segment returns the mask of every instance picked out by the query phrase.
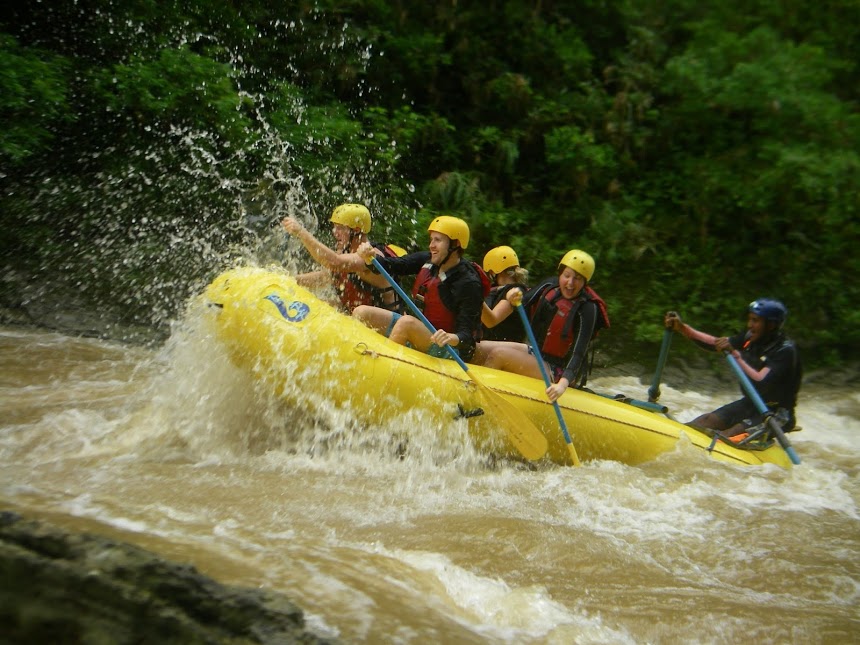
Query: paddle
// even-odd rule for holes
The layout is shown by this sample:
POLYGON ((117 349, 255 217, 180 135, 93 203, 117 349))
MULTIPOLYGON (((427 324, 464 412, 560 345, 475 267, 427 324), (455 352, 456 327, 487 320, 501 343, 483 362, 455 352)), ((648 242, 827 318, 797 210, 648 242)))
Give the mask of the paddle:
POLYGON ((765 416, 779 443, 789 457, 793 464, 798 465, 802 462, 796 453, 776 420, 770 413, 766 405, 732 354, 725 351, 727 361, 737 376, 744 390, 753 402, 757 410, 765 416))
POLYGON ((673 335, 673 329, 665 329, 662 342, 655 373, 651 385, 648 390, 648 401, 654 403, 660 398, 660 382, 662 373, 667 357, 673 335))
MULTIPOLYGON (((483 407, 488 410, 505 431, 512 444, 526 459, 534 461, 543 457, 547 450, 547 439, 521 410, 485 386, 450 345, 444 346, 451 356, 470 377, 483 401, 483 407)), ((435 328, 400 286, 382 266, 377 259, 373 257, 372 262, 377 271, 383 276, 413 313, 433 333, 437 332, 435 328)))
MULTIPOLYGON (((548 374, 532 329, 521 302, 514 306, 520 317, 532 348, 546 387, 552 385, 548 374)), ((572 464, 579 467, 581 464, 573 444, 560 408, 557 401, 552 401, 570 456, 572 464)))

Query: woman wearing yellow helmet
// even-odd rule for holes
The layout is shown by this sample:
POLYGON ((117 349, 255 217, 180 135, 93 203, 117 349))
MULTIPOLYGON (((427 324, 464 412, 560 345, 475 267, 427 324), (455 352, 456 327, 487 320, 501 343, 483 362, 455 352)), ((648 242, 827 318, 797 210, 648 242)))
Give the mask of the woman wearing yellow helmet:
MULTIPOLYGON (((528 292, 525 302, 536 339, 549 372, 555 381, 546 390, 549 401, 556 401, 572 382, 584 387, 587 376, 586 356, 590 342, 600 328, 610 326, 604 301, 588 285, 595 271, 595 263, 590 255, 580 250, 572 250, 565 254, 558 266, 558 277, 543 283, 528 292)), ((528 344, 507 342, 482 344, 482 353, 486 351, 485 366, 513 372, 540 379, 542 375, 528 344)), ((517 305, 524 298, 521 289, 511 289, 505 297, 513 305, 517 305)))
POLYGON ((500 341, 522 341, 525 337, 525 331, 519 316, 513 315, 513 307, 504 296, 512 289, 517 287, 523 290, 527 288, 528 272, 520 266, 517 254, 511 246, 499 246, 488 251, 483 260, 483 268, 492 281, 493 285, 482 310, 483 340, 500 341))
MULTIPOLYGON (((350 263, 344 260, 345 254, 354 253, 362 243, 369 243, 368 234, 371 228, 371 218, 369 210, 364 205, 347 203, 336 207, 331 215, 332 231, 336 244, 335 249, 330 248, 316 238, 296 218, 288 217, 281 222, 283 227, 289 234, 298 238, 312 256, 325 269, 297 275, 295 280, 303 286, 310 287, 333 286, 343 309, 350 313, 359 305, 375 305, 394 311, 402 311, 402 304, 394 291, 383 277, 362 266, 357 270, 349 270, 350 263)), ((401 248, 388 245, 370 243, 387 257, 393 257, 405 253, 401 248)))
POLYGON ((440 357, 449 357, 444 346, 449 345, 457 351, 463 360, 470 361, 480 334, 481 307, 483 303, 484 289, 479 270, 462 256, 469 243, 469 228, 464 220, 449 216, 441 216, 434 219, 429 226, 429 250, 410 254, 397 258, 376 257, 381 254, 369 244, 361 245, 350 261, 363 266, 375 257, 387 272, 393 276, 416 275, 412 293, 413 299, 436 329, 432 335, 420 319, 409 315, 402 315, 372 306, 360 306, 353 311, 353 315, 394 341, 440 357))

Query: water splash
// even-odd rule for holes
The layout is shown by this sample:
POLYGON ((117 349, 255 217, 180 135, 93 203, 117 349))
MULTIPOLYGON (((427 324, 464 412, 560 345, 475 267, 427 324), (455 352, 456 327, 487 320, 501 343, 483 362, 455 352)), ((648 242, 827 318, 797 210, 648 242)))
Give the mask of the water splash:
MULTIPOLYGON (((346 25, 329 25, 327 15, 314 8, 298 19, 258 24, 234 42, 227 39, 231 29, 209 34, 187 25, 173 24, 161 43, 149 35, 145 24, 117 7, 88 16, 83 8, 65 7, 59 11, 32 9, 34 18, 20 28, 47 48, 65 40, 64 51, 86 50, 84 33, 63 34, 67 25, 93 23, 95 30, 107 26, 113 46, 127 55, 109 80, 115 90, 116 102, 82 108, 78 118, 84 131, 90 121, 110 128, 81 137, 87 143, 70 158, 63 152, 57 166, 40 168, 8 192, 19 195, 9 207, 32 234, 27 242, 35 252, 5 275, 32 318, 45 322, 50 311, 65 310, 67 327, 87 333, 132 338, 131 326, 154 329, 163 340, 188 298, 200 291, 215 274, 238 263, 282 262, 294 270, 305 257, 298 244, 286 241, 276 224, 287 215, 303 220, 313 232, 335 204, 351 200, 368 204, 377 219, 374 232, 383 239, 415 205, 407 184, 384 159, 362 154, 362 119, 339 107, 311 105, 300 87, 313 85, 320 70, 306 63, 302 47, 295 49, 294 59, 281 61, 277 69, 264 70, 247 63, 242 50, 263 39, 316 43, 332 66, 351 61, 358 95, 373 94, 364 79, 374 51, 346 25), (234 102, 233 115, 208 128, 171 119, 169 110, 158 117, 124 104, 123 83, 143 82, 134 75, 137 68, 170 56, 226 66, 223 77, 200 78, 197 86, 187 89, 190 99, 222 112, 225 108, 213 101, 228 98, 234 102), (212 85, 226 81, 232 84, 234 94, 213 95, 212 85), (194 57, 202 50, 215 58, 194 57)), ((111 59, 110 44, 100 42, 103 64, 111 59)))

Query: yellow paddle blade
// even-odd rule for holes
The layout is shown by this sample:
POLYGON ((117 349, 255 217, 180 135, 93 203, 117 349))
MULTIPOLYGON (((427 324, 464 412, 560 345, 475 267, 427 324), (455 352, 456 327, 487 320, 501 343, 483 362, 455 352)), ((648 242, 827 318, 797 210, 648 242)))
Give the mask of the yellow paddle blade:
MULTIPOLYGON (((529 321, 521 302, 515 306, 523 326, 527 333, 530 345, 543 379, 545 386, 550 387, 551 381, 542 357, 539 348, 529 321)), ((558 402, 554 401, 553 406, 571 458, 571 465, 579 467, 581 464, 569 433, 567 426, 560 408, 558 402)))
MULTIPOLYGON (((452 346, 445 346, 450 356, 469 375, 481 394, 486 409, 490 410, 493 416, 505 430, 512 444, 526 459, 535 460, 542 458, 547 452, 547 442, 545 437, 521 411, 494 392, 483 385, 476 377, 452 346)), ((431 333, 436 333, 436 329, 376 258, 372 258, 373 265, 386 279, 391 286, 418 319, 419 318, 431 333)))
POLYGON ((571 464, 577 467, 582 465, 578 457, 578 455, 572 443, 566 443, 571 459, 571 464))
POLYGON ((511 443, 524 458, 533 461, 541 459, 547 452, 548 444, 545 436, 520 409, 484 385, 475 375, 472 370, 467 370, 468 374, 477 387, 477 391, 482 400, 482 406, 487 414, 497 422, 506 433, 511 443))

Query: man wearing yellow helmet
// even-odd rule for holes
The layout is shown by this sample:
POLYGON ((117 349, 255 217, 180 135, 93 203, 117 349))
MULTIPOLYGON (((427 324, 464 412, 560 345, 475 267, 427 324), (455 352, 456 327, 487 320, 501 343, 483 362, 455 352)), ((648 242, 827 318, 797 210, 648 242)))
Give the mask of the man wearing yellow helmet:
POLYGON ((519 316, 513 314, 513 307, 504 297, 513 288, 527 289, 528 272, 521 267, 516 252, 509 246, 499 246, 488 251, 483 260, 483 268, 494 284, 485 300, 482 314, 483 340, 502 341, 522 341, 525 337, 525 331, 519 316))
MULTIPOLYGON (((348 268, 349 262, 344 262, 345 255, 356 251, 362 243, 369 243, 368 234, 371 228, 371 218, 369 210, 363 205, 346 203, 335 208, 330 219, 337 250, 333 250, 318 240, 296 218, 288 217, 281 222, 283 227, 289 234, 298 238, 316 261, 326 269, 302 274, 296 277, 298 284, 309 287, 317 287, 331 284, 336 291, 341 305, 347 312, 352 312, 359 305, 374 305, 395 311, 402 311, 402 304, 394 291, 383 277, 363 267, 353 271, 348 268)), ((387 257, 401 255, 406 252, 395 246, 370 243, 387 257)))
POLYGON ((469 242, 469 227, 462 219, 449 216, 439 216, 432 221, 428 228, 430 238, 428 251, 416 252, 397 258, 385 257, 369 244, 362 244, 351 258, 352 266, 365 265, 375 257, 391 276, 416 275, 412 296, 427 318, 437 330, 433 335, 417 317, 402 315, 373 306, 359 306, 352 315, 399 343, 406 344, 435 356, 448 357, 445 346, 449 345, 457 351, 463 360, 469 360, 474 352, 476 340, 480 337, 480 323, 484 292, 484 285, 478 268, 462 257, 469 242))
MULTIPOLYGON (((545 282, 529 291, 525 299, 525 305, 530 314, 530 321, 543 358, 554 381, 546 390, 549 401, 556 401, 572 383, 584 386, 587 375, 586 355, 590 342, 600 328, 610 326, 604 301, 588 285, 595 272, 595 262, 589 254, 580 250, 570 250, 559 262, 557 279, 545 282)), ((485 366, 513 372, 540 379, 542 375, 529 346, 524 343, 482 343, 482 353, 486 351, 485 366)), ((524 299, 521 289, 513 289, 505 296, 513 306, 524 299)))

